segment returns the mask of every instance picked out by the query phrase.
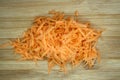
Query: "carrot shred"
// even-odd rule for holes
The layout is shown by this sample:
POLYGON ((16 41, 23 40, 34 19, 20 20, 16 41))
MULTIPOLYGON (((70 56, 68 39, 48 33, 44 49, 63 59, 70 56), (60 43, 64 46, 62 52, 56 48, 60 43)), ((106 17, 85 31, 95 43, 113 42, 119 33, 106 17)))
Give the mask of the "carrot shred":
MULTIPOLYGON (((63 12, 58 12, 53 10, 48 13, 53 14, 53 16, 45 17, 37 17, 34 21, 33 26, 30 28, 24 33, 22 38, 15 39, 11 44, 13 47, 16 53, 20 54, 24 60, 32 60, 36 62, 36 61, 41 60, 48 60, 48 73, 50 73, 51 69, 56 65, 60 66, 60 69, 66 73, 66 66, 68 63, 72 65, 73 67, 76 65, 77 65, 83 61, 86 61, 85 66, 88 66, 90 69, 95 63, 95 62, 97 58, 99 62, 100 60, 100 55, 97 50, 96 48, 96 44, 98 40, 98 39, 101 35, 101 30, 97 30, 91 27, 89 23, 85 23, 85 24, 79 22, 69 16, 70 17, 65 17, 63 12)), ((76 11, 75 14, 75 16, 79 16, 78 11, 76 11)), ((4 47, 6 45, 5 43, 4 47)))

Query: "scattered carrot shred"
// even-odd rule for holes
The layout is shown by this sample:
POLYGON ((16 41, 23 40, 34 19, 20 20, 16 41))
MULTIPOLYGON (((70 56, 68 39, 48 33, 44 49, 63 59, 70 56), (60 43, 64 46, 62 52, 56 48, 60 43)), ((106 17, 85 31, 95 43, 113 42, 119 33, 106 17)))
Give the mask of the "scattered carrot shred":
MULTIPOLYGON (((51 69, 56 65, 60 66, 60 69, 64 72, 66 72, 66 66, 68 63, 72 65, 73 67, 81 63, 81 62, 85 62, 85 65, 89 67, 90 68, 94 65, 96 60, 100 60, 100 56, 99 53, 96 48, 96 44, 98 39, 101 35, 102 30, 97 30, 90 27, 89 23, 84 24, 82 23, 77 22, 74 18, 69 17, 65 17, 63 12, 60 12, 52 10, 52 11, 48 12, 54 16, 49 17, 43 16, 38 17, 35 19, 33 24, 31 28, 30 28, 24 33, 22 38, 19 38, 13 41, 12 41, 11 45, 12 45, 16 53, 20 54, 21 55, 23 60, 32 60, 36 62, 36 61, 41 60, 47 60, 48 62, 48 71, 50 74, 51 69)), ((75 15, 78 16, 78 11, 77 12, 76 10, 75 15)))

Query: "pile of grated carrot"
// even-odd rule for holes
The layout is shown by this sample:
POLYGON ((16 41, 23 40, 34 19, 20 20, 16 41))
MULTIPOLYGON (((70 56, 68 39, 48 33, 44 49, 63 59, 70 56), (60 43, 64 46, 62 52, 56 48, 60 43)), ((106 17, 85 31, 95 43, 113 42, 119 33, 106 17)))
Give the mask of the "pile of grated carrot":
MULTIPOLYGON (((90 68, 94 65, 96 60, 100 61, 100 55, 97 49, 96 48, 96 44, 100 36, 102 31, 90 27, 90 26, 88 23, 84 24, 77 21, 76 19, 69 16, 67 17, 63 16, 66 15, 62 12, 60 12, 52 10, 52 11, 48 12, 54 16, 42 16, 35 18, 34 22, 31 28, 27 29, 27 31, 25 31, 22 38, 18 38, 11 42, 11 44, 13 47, 16 53, 20 54, 22 56, 22 60, 32 60, 36 62, 36 61, 41 60, 47 60, 48 62, 48 70, 49 74, 51 70, 54 66, 58 65, 63 72, 66 72, 66 66, 67 64, 71 64, 73 67, 85 61, 85 65, 89 67, 90 68)), ((75 16, 78 16, 78 12, 75 12, 75 16)))

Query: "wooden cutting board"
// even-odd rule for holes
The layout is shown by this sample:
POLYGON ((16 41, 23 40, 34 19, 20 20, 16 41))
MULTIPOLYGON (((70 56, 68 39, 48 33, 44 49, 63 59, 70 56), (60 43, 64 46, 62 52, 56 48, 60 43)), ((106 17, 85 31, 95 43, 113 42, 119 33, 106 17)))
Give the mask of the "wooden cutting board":
POLYGON ((31 61, 22 61, 20 62, 16 60, 21 56, 17 55, 14 55, 12 50, 11 47, 8 47, 0 49, 0 80, 120 80, 120 0, 0 0, 0 44, 4 43, 8 41, 8 39, 11 39, 19 37, 26 29, 30 27, 33 20, 35 16, 43 15, 47 15, 48 11, 54 9, 54 10, 63 11, 68 15, 73 15, 74 11, 77 10, 79 11, 79 17, 78 17, 81 21, 82 22, 90 22, 93 27, 101 28, 105 30, 102 35, 98 43, 98 47, 101 53, 101 62, 100 64, 96 64, 93 69, 89 70, 82 68, 82 66, 77 67, 73 70, 68 67, 68 72, 65 76, 64 73, 58 71, 58 67, 54 68, 50 75, 48 75, 47 70, 47 62, 43 61, 39 61, 37 66, 31 61))

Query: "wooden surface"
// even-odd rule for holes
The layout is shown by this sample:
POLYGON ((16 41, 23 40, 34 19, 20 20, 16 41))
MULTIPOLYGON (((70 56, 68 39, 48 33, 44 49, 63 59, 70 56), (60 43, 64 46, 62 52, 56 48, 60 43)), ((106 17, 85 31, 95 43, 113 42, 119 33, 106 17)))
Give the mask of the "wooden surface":
POLYGON ((93 27, 98 27, 106 30, 102 33, 102 38, 99 40, 98 45, 99 51, 100 49, 102 59, 100 64, 96 64, 93 69, 89 70, 86 70, 80 66, 72 70, 68 67, 68 74, 64 75, 63 73, 58 71, 58 67, 54 68, 50 75, 48 75, 47 70, 47 62, 43 61, 39 61, 37 66, 31 61, 24 61, 20 62, 16 60, 19 59, 19 55, 14 55, 12 50, 11 47, 8 47, 0 49, 0 80, 120 80, 120 0, 0 0, 0 44, 7 42, 9 38, 10 39, 18 37, 28 28, 31 26, 32 20, 33 20, 35 16, 42 15, 47 15, 48 10, 54 9, 59 11, 63 11, 68 15, 73 15, 74 10, 78 10, 80 14, 79 19, 83 22, 87 21, 91 22, 93 27))

